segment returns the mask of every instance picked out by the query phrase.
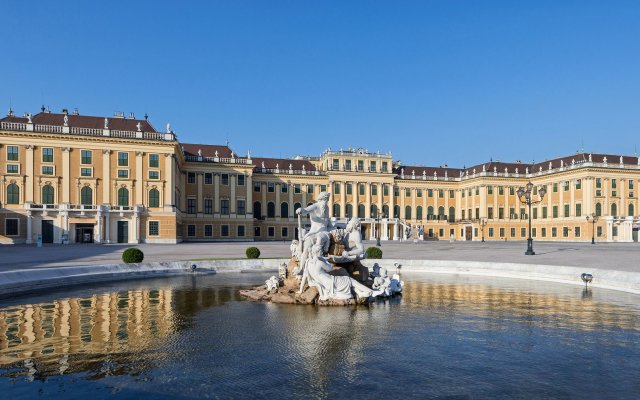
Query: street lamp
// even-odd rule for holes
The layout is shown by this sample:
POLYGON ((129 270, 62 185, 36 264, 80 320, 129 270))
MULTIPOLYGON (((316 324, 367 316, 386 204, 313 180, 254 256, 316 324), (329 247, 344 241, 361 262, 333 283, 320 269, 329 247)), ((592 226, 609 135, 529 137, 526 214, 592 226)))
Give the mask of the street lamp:
POLYGON ((376 246, 381 247, 381 223, 380 212, 376 210, 376 216, 377 228, 376 246))
POLYGON ((525 187, 521 187, 517 190, 517 194, 520 201, 528 206, 529 211, 528 240, 527 250, 524 255, 535 255, 532 244, 533 240, 531 235, 532 231, 531 224, 531 208, 533 204, 539 204, 543 199, 546 193, 546 188, 543 186, 537 190, 539 197, 538 201, 532 198, 534 186, 531 182, 528 182, 525 187))
POLYGON ((592 228, 592 244, 595 244, 595 224, 598 220, 600 218, 594 213, 592 213, 591 216, 586 216, 586 220, 589 221, 591 218, 592 228))
POLYGON ((482 237, 481 242, 485 243, 484 232, 484 228, 487 224, 487 218, 483 217, 481 218, 480 219, 479 224, 481 229, 482 237))

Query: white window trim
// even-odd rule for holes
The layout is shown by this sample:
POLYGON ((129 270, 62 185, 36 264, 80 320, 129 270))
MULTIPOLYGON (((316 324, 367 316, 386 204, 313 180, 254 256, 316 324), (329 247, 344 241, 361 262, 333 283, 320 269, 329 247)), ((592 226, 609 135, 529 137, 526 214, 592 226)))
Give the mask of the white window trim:
POLYGON ((205 224, 204 227, 204 237, 213 237, 213 225, 211 224, 205 224), (207 235, 207 227, 211 227, 210 232, 212 233, 209 235, 207 235))
POLYGON ((90 178, 94 176, 94 169, 93 167, 85 166, 81 166, 80 169, 79 174, 81 178, 90 178), (89 176, 83 175, 82 174, 82 169, 88 169, 92 172, 91 173, 89 176))
POLYGON ((6 158, 7 162, 19 162, 20 160, 20 149, 18 145, 7 145, 6 150, 6 158), (9 160, 9 148, 11 148, 14 147, 18 150, 17 152, 18 160, 9 160))
POLYGON ((55 176, 56 174, 56 166, 54 165, 45 164, 41 165, 41 175, 46 176, 55 176), (45 168, 53 168, 53 170, 52 174, 45 174, 43 170, 45 168))
POLYGON ((128 168, 122 168, 118 167, 116 173, 116 179, 127 179, 127 180, 131 178, 130 169, 128 168), (126 178, 120 176, 119 171, 127 171, 127 176, 126 178))
POLYGON ((80 149, 80 165, 93 165, 93 150, 87 149, 80 149), (85 151, 89 151, 91 154, 91 163, 87 164, 82 163, 82 152, 85 151))
POLYGON ((129 156, 129 152, 125 152, 119 151, 118 153, 117 151, 116 165, 119 169, 122 167, 129 167, 130 160, 129 156), (126 154, 127 156, 127 165, 125 166, 121 166, 120 163, 120 154, 126 154))
POLYGON ((227 224, 221 224, 220 227, 220 237, 230 237, 230 226, 227 224), (224 235, 223 232, 223 227, 227 227, 227 235, 224 235))
POLYGON ((149 220, 148 223, 147 232, 148 236, 152 236, 155 237, 160 236, 160 221, 158 220, 149 220), (155 234, 151 234, 150 227, 152 222, 154 222, 158 223, 158 233, 154 235, 155 234))
POLYGON ((148 180, 150 180, 155 181, 160 180, 161 174, 160 175, 160 170, 155 170, 156 169, 152 170, 148 170, 148 180), (158 176, 157 178, 151 178, 150 174, 153 172, 155 172, 159 175, 158 176))
POLYGON ((21 174, 21 164, 17 164, 14 162, 8 162, 6 165, 6 170, 5 168, 6 174, 13 175, 17 175, 21 174), (11 164, 11 166, 16 165, 18 166, 18 171, 16 172, 10 172, 9 173, 8 168, 11 164))
POLYGON ((155 153, 149 153, 148 156, 148 162, 147 164, 149 169, 154 168, 159 168, 160 166, 160 158, 159 154, 155 153), (158 166, 156 167, 152 167, 151 164, 151 156, 153 155, 157 156, 158 166))
POLYGON ((42 147, 41 150, 41 163, 44 164, 51 164, 55 162, 55 151, 53 147, 42 147), (51 149, 52 151, 52 161, 44 161, 44 150, 46 149, 51 149))

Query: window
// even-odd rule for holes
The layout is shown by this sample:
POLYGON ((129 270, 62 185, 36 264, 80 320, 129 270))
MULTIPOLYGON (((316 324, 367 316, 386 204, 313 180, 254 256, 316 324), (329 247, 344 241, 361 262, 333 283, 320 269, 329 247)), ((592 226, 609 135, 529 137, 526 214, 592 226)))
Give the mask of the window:
POLYGON ((313 186, 312 184, 308 184, 307 187, 307 192, 308 194, 312 194, 314 193, 313 186))
POLYGON ((358 160, 357 163, 358 167, 358 171, 363 171, 364 169, 364 164, 363 160, 358 160))
POLYGON ((563 237, 568 238, 569 236, 569 228, 567 227, 563 227, 563 237))
POLYGON ((575 216, 577 217, 581 217, 581 203, 580 205, 579 203, 575 205, 575 216))
POLYGON ((221 184, 224 185, 229 185, 229 175, 227 174, 221 174, 221 184))
POLYGON ((282 202, 281 205, 281 209, 280 216, 284 218, 287 218, 289 215, 289 207, 287 202, 282 202))
POLYGON ((229 235, 229 225, 221 225, 221 236, 224 237, 228 237, 229 235))
POLYGON ((493 219, 493 207, 488 207, 487 211, 487 215, 488 219, 493 219))
POLYGON ((333 159, 332 164, 332 169, 335 170, 339 170, 339 159, 333 159))
POLYGON ((54 173, 54 167, 52 166, 43 166, 42 169, 42 174, 45 175, 53 175, 54 173))
POLYGON ((493 187, 489 185, 488 187, 487 185, 487 194, 492 195, 493 193, 493 187))
POLYGON ((405 197, 410 197, 411 195, 411 189, 409 188, 405 188, 405 197))
POLYGON ((509 193, 510 195, 514 195, 515 193, 515 191, 514 187, 509 187, 509 193))
MULTIPOLYGON (((439 191, 438 189, 438 197, 440 198, 444 198, 444 190, 440 189, 439 191)), ((478 194, 477 192, 476 194, 478 194)))
POLYGON ((326 192, 327 190, 327 186, 325 185, 320 185, 320 191, 322 192, 326 192))
POLYGON ((553 184, 553 190, 554 194, 556 192, 558 192, 558 183, 556 182, 554 183, 553 184))
POLYGON ((384 161, 382 163, 382 167, 381 167, 382 172, 387 172, 388 170, 388 162, 384 161))
POLYGON ((148 206, 150 207, 154 207, 156 208, 160 206, 160 195, 158 190, 154 188, 153 189, 149 190, 148 199, 148 206))
POLYGON ((129 176, 129 171, 125 169, 119 169, 118 172, 118 178, 123 179, 127 179, 129 176))
POLYGON ((19 161, 19 159, 18 146, 7 146, 7 161, 19 161))
POLYGON ((340 195, 340 183, 334 183, 334 194, 338 195, 339 193, 340 195))
POLYGON ((575 189, 577 190, 581 189, 581 180, 579 179, 578 178, 575 182, 575 189))
POLYGON ((383 196, 389 196, 389 185, 387 184, 383 184, 383 196))
POLYGON ((575 237, 580 237, 581 233, 581 231, 580 227, 575 227, 574 229, 574 233, 575 237))
POLYGON ((187 225, 187 236, 191 237, 195 237, 196 235, 196 225, 192 224, 188 224, 190 225, 187 225))
POLYGON ((345 170, 350 171, 352 166, 351 164, 351 160, 345 160, 345 170))
POLYGON ((188 172, 187 175, 187 183, 190 184, 195 184, 196 182, 196 176, 195 172, 188 172))
POLYGON ((516 233, 516 228, 511 228, 510 231, 510 235, 511 237, 515 237, 516 233))
POLYGON ((597 230, 597 236, 600 237, 603 235, 603 228, 600 226, 598 226, 596 232, 597 230))
POLYGON ((376 163, 375 161, 371 161, 370 164, 370 171, 372 172, 376 172, 376 163))
POLYGON ((634 181, 631 179, 629 179, 628 182, 628 188, 629 190, 633 190, 634 188, 634 181))
POLYGON ((129 193, 128 189, 124 188, 120 188, 118 191, 118 206, 129 206, 129 193))
POLYGON ((42 188, 42 204, 54 204, 54 189, 51 185, 47 185, 42 188))
POLYGON ((268 227, 268 236, 271 237, 275 237, 275 227, 268 227))
POLYGON ((52 163, 53 161, 53 148, 42 148, 42 162, 45 163, 52 163))
POLYGON ((499 210, 498 218, 500 219, 504 219, 504 209, 503 207, 499 207, 499 208, 498 212, 499 210))
POLYGON ((565 181, 564 183, 563 181, 563 189, 564 191, 568 191, 569 189, 569 185, 570 187, 569 181, 565 181))
POLYGON ((612 189, 616 189, 617 187, 617 179, 611 179, 611 187, 612 189))
POLYGON ((81 150, 81 164, 86 165, 92 165, 92 151, 90 150, 81 150))
POLYGON ((536 228, 532 228, 532 232, 531 236, 534 237, 536 237, 537 233, 536 232, 536 228))
POLYGON ((371 194, 372 196, 376 196, 378 193, 377 189, 377 185, 371 185, 371 194))
POLYGON ((489 237, 493 237, 494 235, 494 228, 490 228, 488 229, 489 237))
POLYGON ((543 206, 542 209, 542 218, 545 219, 548 217, 547 208, 547 206, 543 206))
POLYGON ((238 199, 237 202, 237 206, 236 210, 238 215, 245 215, 246 213, 246 209, 245 204, 246 204, 244 199, 238 199))
POLYGON ((301 185, 299 184, 294 184, 294 193, 296 194, 300 194, 301 192, 301 185))
POLYGON ((204 176, 204 184, 210 185, 213 184, 213 174, 211 173, 205 173, 204 176))
POLYGON ((238 225, 237 228, 237 237, 244 237, 245 235, 245 226, 243 225, 238 225))
POLYGON ((504 195, 504 188, 503 186, 499 186, 498 189, 498 194, 500 195, 504 195))
POLYGON ((348 183, 347 185, 346 183, 346 193, 347 195, 351 195, 352 193, 352 184, 348 183))
POLYGON ((500 237, 504 237, 505 231, 505 229, 503 228, 499 228, 499 235, 500 237))
POLYGON ((93 175, 92 172, 92 168, 90 167, 82 167, 80 170, 80 175, 83 177, 90 177, 93 175))
POLYGON ((524 227, 520 229, 520 235, 522 238, 526 237, 526 227, 525 229, 524 227))
POLYGON ((570 215, 570 206, 569 204, 565 204, 564 207, 564 217, 569 217, 570 215))
POLYGON ((359 195, 364 196, 365 194, 365 184, 362 184, 362 183, 358 185, 359 187, 359 195))
POLYGON ((558 207, 559 206, 555 205, 553 207, 553 218, 558 218, 558 207))
POLYGON ((237 175, 237 186, 245 186, 245 175, 241 174, 237 175))
POLYGON ((148 230, 148 235, 151 236, 158 236, 159 234, 159 221, 149 221, 148 230))
POLYGON ((92 205, 93 203, 93 192, 92 188, 88 186, 84 186, 81 190, 81 205, 92 205))
POLYGON ((213 200, 211 199, 204 199, 204 213, 207 214, 212 214, 213 212, 213 200))
POLYGON ((7 236, 18 236, 19 234, 19 219, 15 219, 11 218, 13 219, 6 219, 5 222, 5 232, 7 236))
POLYGON ((538 208, 536 207, 532 209, 533 211, 533 216, 532 214, 533 219, 537 219, 538 217, 538 208))
POLYGON ((152 180, 158 180, 159 178, 159 171, 149 171, 149 179, 152 180))
POLYGON ((220 200, 221 206, 221 214, 224 215, 229 215, 230 211, 229 210, 229 200, 227 199, 222 199, 220 200))
POLYGON ((555 237, 553 238, 557 237, 557 229, 556 227, 552 227, 552 237, 555 237))
POLYGON ((412 219, 412 210, 411 206, 405 206, 405 216, 404 218, 408 220, 412 219))
POLYGON ((475 211, 475 219, 479 219, 480 217, 479 208, 476 208, 475 211))
POLYGON ((602 207, 600 203, 596 203, 595 208, 595 212, 596 216, 602 216, 602 207))
POLYGON ((602 187, 602 182, 601 178, 596 178, 596 188, 598 188, 598 189, 602 187))
POLYGON ((261 231, 260 227, 254 227, 254 236, 256 237, 260 237, 261 235, 261 231))
POLYGON ((10 174, 15 174, 19 173, 19 165, 13 164, 7 164, 7 173, 10 174))
POLYGON ((449 198, 454 198, 455 196, 454 190, 449 190, 449 198))
POLYGON ((541 227, 541 237, 546 237, 547 231, 547 229, 543 227, 542 229, 541 227))
POLYGON ((254 182, 254 192, 260 192, 261 190, 261 183, 259 182, 254 182))
POLYGON ((346 207, 346 218, 350 218, 349 219, 353 217, 353 206, 351 204, 347 204, 346 207))
POLYGON ((268 192, 271 193, 275 192, 275 184, 272 182, 268 182, 267 186, 268 188, 268 192))
POLYGON ((422 189, 418 189, 414 190, 416 191, 416 197, 421 198, 422 196, 422 189))
POLYGON ((20 200, 20 190, 18 186, 18 185, 12 183, 7 186, 7 194, 6 203, 9 204, 19 204, 20 200))
POLYGON ((617 215, 617 204, 613 203, 612 205, 611 203, 611 216, 616 217, 617 215))
POLYGON ((267 217, 270 218, 275 218, 275 204, 272 202, 268 202, 267 207, 267 217))
POLYGON ((128 153, 124 152, 119 152, 118 155, 118 166, 129 166, 129 162, 128 153))
POLYGON ((207 225, 204 225, 204 236, 207 237, 212 237, 213 235, 213 225, 209 224, 205 224, 207 225))
POLYGON ((149 154, 149 167, 152 168, 159 168, 159 158, 158 154, 149 154))
POLYGON ((281 237, 283 238, 287 238, 288 236, 288 228, 286 227, 282 227, 281 230, 281 237))
POLYGON ((626 215, 630 216, 634 216, 635 214, 634 210, 634 206, 633 204, 629 204, 628 207, 628 214, 626 215))

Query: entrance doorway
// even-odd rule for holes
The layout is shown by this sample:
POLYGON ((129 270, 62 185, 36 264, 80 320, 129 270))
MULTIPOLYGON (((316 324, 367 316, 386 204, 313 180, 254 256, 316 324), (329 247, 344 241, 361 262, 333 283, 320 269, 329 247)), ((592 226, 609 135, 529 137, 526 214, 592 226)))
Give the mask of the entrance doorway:
POLYGON ((633 228, 632 233, 632 238, 633 242, 638 242, 638 239, 640 228, 633 228))
POLYGON ((128 243, 128 221, 117 221, 117 243, 128 243))
POLYGON ((75 224, 75 231, 76 243, 93 243, 94 225, 92 224, 75 224))
POLYGON ((42 243, 53 243, 53 239, 54 225, 52 220, 42 220, 41 226, 42 230, 42 243))
POLYGON ((472 240, 472 236, 473 230, 472 226, 466 226, 465 229, 465 240, 470 241, 472 240))

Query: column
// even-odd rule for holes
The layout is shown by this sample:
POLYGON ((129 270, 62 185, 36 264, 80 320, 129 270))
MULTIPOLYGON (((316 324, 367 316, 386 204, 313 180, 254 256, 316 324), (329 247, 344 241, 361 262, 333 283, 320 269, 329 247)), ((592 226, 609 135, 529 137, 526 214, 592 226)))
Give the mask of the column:
POLYGON ((360 202, 359 193, 359 182, 354 182, 353 185, 353 198, 354 202, 353 206, 354 212, 354 216, 357 217, 358 215, 358 207, 360 202))
POLYGON ((416 188, 412 188, 411 190, 412 198, 411 197, 412 205, 412 219, 416 220, 416 188))
POLYGON ((229 178, 230 188, 230 217, 235 219, 237 210, 236 209, 237 202, 236 197, 237 177, 238 176, 234 174, 230 174, 229 178))
POLYGON ((130 243, 138 243, 140 242, 139 238, 140 224, 140 220, 139 215, 137 209, 134 213, 133 218, 133 229, 134 231, 132 237, 129 242, 130 243))
POLYGON ((485 185, 481 185, 479 193, 480 193, 480 217, 487 217, 487 210, 486 197, 487 189, 485 185))
POLYGON ((383 184, 381 183, 376 185, 378 185, 378 197, 377 202, 378 212, 381 216, 382 215, 383 203, 383 184))
MULTIPOLYGON (((395 197, 394 192, 395 194, 395 188, 394 184, 390 184, 389 187, 390 191, 389 192, 389 214, 388 218, 390 219, 394 219, 395 217, 394 212, 395 204, 395 197)), ((396 240, 395 237, 394 240, 396 240)))
MULTIPOLYGON (((365 182, 365 218, 369 219, 372 217, 371 212, 371 184, 367 182, 366 184, 365 182)), ((371 232, 374 232, 374 229, 371 229, 371 232)))
POLYGON ((27 231, 26 244, 32 244, 33 242, 33 236, 32 229, 33 217, 31 211, 29 211, 27 217, 27 231))
POLYGON ((102 239, 103 235, 102 233, 103 223, 103 217, 100 206, 99 208, 98 206, 97 219, 97 232, 95 236, 94 241, 97 243, 102 243, 102 239))
POLYGON ((253 187, 252 176, 247 174, 246 179, 246 204, 245 206, 247 215, 246 216, 247 219, 252 219, 253 217, 253 187))
MULTIPOLYGON (((561 183, 559 189, 559 214, 562 218, 566 217, 564 213, 564 183, 561 183)), ((560 236, 560 231, 558 236, 560 236)))
POLYGON ((111 243, 110 236, 111 238, 110 225, 110 213, 108 210, 105 214, 105 233, 104 242, 108 244, 111 243))
POLYGON ((276 220, 279 220, 281 217, 280 202, 281 204, 281 184, 276 182, 275 187, 275 199, 276 197, 275 204, 275 212, 276 220))
MULTIPOLYGON (((302 207, 306 207, 307 201, 307 193, 308 185, 305 185, 305 186, 302 191, 302 200, 301 205, 302 207)), ((330 210, 332 214, 333 211, 334 210, 330 210)), ((332 217, 336 217, 338 216, 334 216, 332 217)), ((294 216, 295 218, 295 214, 294 213, 294 216)), ((295 210, 293 211, 295 212, 295 210)))
POLYGON ((70 201, 70 157, 70 147, 66 147, 62 148, 63 162, 63 179, 62 203, 69 203, 70 201))
MULTIPOLYGON (((289 215, 285 217, 287 217, 291 220, 293 220, 294 216, 294 185, 287 183, 288 187, 288 192, 289 196, 288 197, 289 205, 288 209, 289 215)), ((332 209, 332 205, 329 208, 329 213, 331 213, 332 209)), ((333 196, 330 196, 330 201, 332 204, 332 200, 331 200, 333 196)))
MULTIPOLYGON (((111 149, 102 149, 102 155, 103 153, 102 160, 103 180, 102 191, 103 189, 102 200, 101 204, 112 204, 111 194, 111 190, 112 184, 110 176, 111 176, 111 165, 110 167, 111 149)), ((96 194, 96 203, 97 201, 97 192, 96 194)))
POLYGON ((172 212, 175 205, 175 172, 173 166, 173 154, 169 153, 164 153, 165 158, 164 179, 165 183, 164 188, 164 208, 165 212, 172 212))
POLYGON ((197 194, 196 202, 197 210, 196 208, 198 218, 203 218, 203 208, 204 198, 203 193, 204 177, 204 173, 200 171, 196 172, 197 194))
POLYGON ((400 191, 400 212, 399 217, 404 220, 405 218, 406 220, 405 207, 405 196, 406 192, 405 188, 402 188, 400 191))
POLYGON ((594 203, 594 194, 593 190, 594 186, 594 179, 590 177, 583 179, 583 195, 582 199, 583 201, 583 209, 584 215, 590 215, 595 212, 594 203))
MULTIPOLYGON (((31 202, 35 202, 34 195, 34 145, 25 145, 26 152, 25 163, 26 170, 25 189, 24 203, 31 202)), ((42 203, 42 201, 39 202, 42 203)))
POLYGON ((575 211, 575 183, 573 180, 569 181, 570 189, 570 214, 573 218, 576 216, 575 211))
MULTIPOLYGON (((333 211, 333 205, 336 201, 335 196, 334 183, 333 181, 329 181, 328 186, 328 192, 331 194, 327 203, 330 215, 332 215, 333 211)), ((304 208, 305 204, 303 204, 304 208)))
POLYGON ((144 152, 136 152, 136 172, 135 191, 136 199, 133 205, 144 205, 144 198, 143 193, 144 189, 143 182, 143 160, 144 152))
POLYGON ((341 206, 341 213, 340 218, 344 218, 346 215, 346 182, 342 182, 340 183, 341 191, 340 190, 341 198, 341 202, 340 200, 341 206))
POLYGON ((266 217, 267 213, 267 190, 268 188, 266 183, 262 181, 261 186, 261 206, 262 218, 266 217))

